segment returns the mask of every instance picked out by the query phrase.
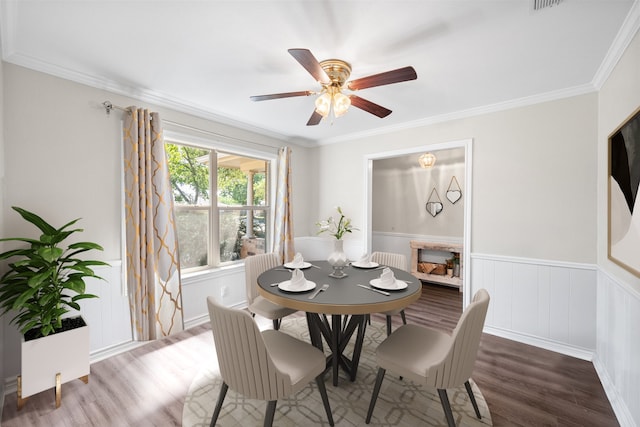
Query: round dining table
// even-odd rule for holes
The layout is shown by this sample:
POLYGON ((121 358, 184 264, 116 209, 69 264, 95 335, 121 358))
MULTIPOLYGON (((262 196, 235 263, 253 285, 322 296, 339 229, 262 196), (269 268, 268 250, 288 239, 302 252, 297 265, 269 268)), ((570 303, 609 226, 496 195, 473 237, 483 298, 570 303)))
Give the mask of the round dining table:
POLYGON ((401 309, 420 298, 422 287, 420 280, 404 270, 390 268, 404 289, 380 289, 380 284, 374 281, 381 276, 384 266, 378 266, 374 268, 359 268, 351 265, 344 269, 345 276, 341 278, 331 277, 332 268, 327 261, 313 261, 305 263, 303 271, 308 284, 305 291, 289 291, 281 289, 292 278, 292 270, 280 265, 264 272, 258 277, 258 292, 266 299, 282 306, 305 312, 312 344, 323 351, 323 338, 331 351, 327 359, 327 367, 332 369, 333 384, 338 385, 339 366, 346 371, 351 381, 355 380, 366 327, 366 321, 369 314, 401 309), (348 344, 356 330, 357 332, 352 355, 350 359, 345 353, 348 344), (371 286, 372 279, 378 287, 371 286), (313 282, 313 288, 308 282, 313 282))

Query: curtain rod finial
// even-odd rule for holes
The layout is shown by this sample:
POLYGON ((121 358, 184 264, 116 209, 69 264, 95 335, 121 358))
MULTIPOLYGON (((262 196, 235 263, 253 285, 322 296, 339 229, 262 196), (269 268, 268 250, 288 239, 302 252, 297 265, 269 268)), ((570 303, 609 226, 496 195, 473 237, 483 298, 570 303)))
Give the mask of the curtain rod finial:
POLYGON ((106 111, 106 114, 109 115, 110 115, 111 110, 114 108, 112 103, 109 101, 104 101, 102 104, 106 111))

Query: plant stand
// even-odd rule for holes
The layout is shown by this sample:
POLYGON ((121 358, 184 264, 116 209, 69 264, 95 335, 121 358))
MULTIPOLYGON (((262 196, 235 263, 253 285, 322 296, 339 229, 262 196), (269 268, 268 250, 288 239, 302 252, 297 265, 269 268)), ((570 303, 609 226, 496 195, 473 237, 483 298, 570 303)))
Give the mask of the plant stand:
POLYGON ((55 388, 56 409, 60 406, 61 398, 61 384, 77 379, 87 383, 90 371, 90 363, 89 359, 90 347, 89 327, 85 324, 84 326, 32 340, 22 342, 21 367, 21 374, 17 380, 17 398, 18 411, 23 407, 28 397, 45 390, 55 388))
MULTIPOLYGON (((22 398, 22 378, 19 374, 17 377, 17 410, 19 411, 23 408, 25 404, 29 397, 22 398)), ((57 373, 55 380, 55 407, 59 408, 61 404, 61 388, 62 382, 60 373, 57 373)), ((77 378, 87 384, 89 380, 89 375, 84 376, 79 378, 77 378)))

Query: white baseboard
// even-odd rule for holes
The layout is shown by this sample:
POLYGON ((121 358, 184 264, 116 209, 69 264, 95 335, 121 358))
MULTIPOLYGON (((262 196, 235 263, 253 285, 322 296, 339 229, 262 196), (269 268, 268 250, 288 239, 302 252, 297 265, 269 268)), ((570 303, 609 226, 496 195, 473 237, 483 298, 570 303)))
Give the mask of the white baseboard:
POLYGON ((150 341, 128 341, 107 348, 101 349, 90 354, 90 363, 92 364, 106 359, 111 357, 134 349, 150 343, 150 341))
POLYGON ((186 320, 184 326, 185 330, 198 326, 205 323, 209 322, 209 318, 208 314, 204 314, 188 320, 186 320))
MULTIPOLYGON (((5 378, 4 387, 4 391, 2 395, 2 401, 4 405, 4 396, 9 394, 12 393, 16 393, 17 391, 17 377, 13 377, 15 378, 5 378)), ((0 406, 0 411, 1 411, 3 406, 1 408, 0 406)))
POLYGON ((587 361, 592 361, 595 353, 591 350, 570 345, 534 336, 527 335, 522 333, 515 332, 489 326, 485 326, 483 332, 493 335, 541 348, 587 361))
POLYGON ((636 423, 634 422, 633 417, 625 403, 623 398, 619 394, 604 366, 596 354, 593 361, 595 369, 618 421, 621 427, 636 427, 636 423))

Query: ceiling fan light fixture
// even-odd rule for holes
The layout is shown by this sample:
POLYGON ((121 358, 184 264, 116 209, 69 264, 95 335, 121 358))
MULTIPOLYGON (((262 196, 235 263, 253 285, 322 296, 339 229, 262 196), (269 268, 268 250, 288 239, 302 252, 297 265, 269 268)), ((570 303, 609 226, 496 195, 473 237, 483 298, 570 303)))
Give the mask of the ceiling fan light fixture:
POLYGON ((341 116, 345 114, 351 105, 351 101, 349 97, 345 95, 340 92, 334 93, 333 102, 333 107, 334 115, 336 118, 341 116))
POLYGON ((254 96, 250 96, 251 101, 262 101, 266 100, 314 95, 319 94, 314 103, 315 108, 308 121, 307 126, 316 126, 333 111, 333 116, 337 118, 345 115, 352 104, 356 108, 381 118, 387 117, 393 111, 353 94, 348 95, 342 94, 343 90, 355 91, 368 88, 392 84, 417 79, 417 75, 414 68, 409 66, 348 81, 351 74, 351 64, 339 59, 330 59, 319 62, 308 49, 287 49, 293 57, 322 87, 321 92, 305 91, 288 92, 254 96))
POLYGON ((436 156, 433 154, 429 152, 430 153, 425 153, 420 156, 418 160, 419 163, 421 167, 426 169, 429 168, 433 167, 436 161, 436 156))
POLYGON ((326 117, 329 113, 331 108, 332 97, 329 93, 325 92, 316 99, 315 104, 316 108, 316 112, 322 116, 322 117, 326 117))

